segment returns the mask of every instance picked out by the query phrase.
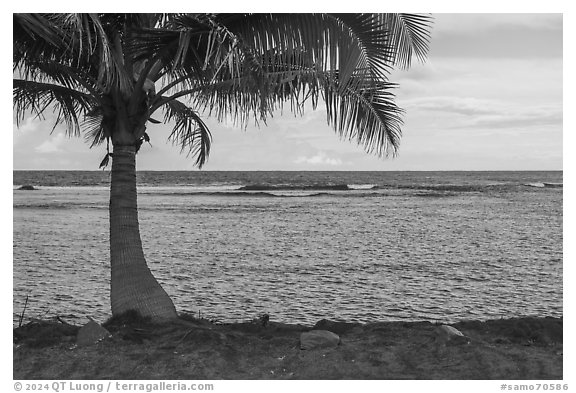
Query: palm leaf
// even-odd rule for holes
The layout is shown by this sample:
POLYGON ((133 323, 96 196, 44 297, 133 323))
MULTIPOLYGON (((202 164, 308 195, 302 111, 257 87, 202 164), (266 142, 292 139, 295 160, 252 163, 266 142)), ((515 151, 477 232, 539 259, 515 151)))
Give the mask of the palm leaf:
POLYGON ((323 95, 326 105, 328 123, 332 124, 336 131, 342 139, 354 140, 369 153, 375 152, 378 156, 387 156, 391 153, 395 155, 398 149, 401 135, 402 111, 394 102, 394 96, 390 91, 396 85, 386 82, 374 83, 361 77, 352 77, 355 86, 343 94, 335 82, 329 79, 325 80, 323 95))
POLYGON ((404 68, 409 68, 413 54, 422 62, 425 58, 429 49, 430 31, 430 27, 433 21, 430 15, 410 14, 401 13, 399 14, 385 14, 381 17, 383 26, 391 33, 391 46, 395 49, 394 64, 404 68))
POLYGON ((88 111, 96 104, 93 97, 82 92, 62 86, 18 79, 13 79, 13 102, 18 126, 28 112, 42 118, 46 109, 53 107, 57 113, 53 129, 59 124, 64 123, 66 126, 68 135, 80 136, 80 124, 79 115, 88 111))
POLYGON ((232 14, 218 16, 217 21, 240 38, 245 46, 253 48, 254 52, 262 56, 262 64, 272 64, 271 55, 281 64, 285 64, 292 58, 295 51, 299 51, 301 56, 306 56, 305 63, 312 64, 322 70, 339 70, 344 84, 346 79, 355 69, 370 67, 374 75, 382 75, 382 68, 393 58, 386 31, 375 14, 349 14, 341 15, 319 14, 256 14, 242 15, 232 14))
POLYGON ((73 48, 73 52, 77 53, 77 62, 89 65, 97 72, 97 80, 99 89, 105 94, 117 89, 127 97, 133 89, 132 78, 124 66, 125 60, 121 40, 124 27, 124 16, 118 21, 118 14, 89 14, 60 14, 61 25, 66 29, 65 43, 68 47, 73 48))
POLYGON ((181 151, 187 150, 188 155, 196 158, 195 164, 200 168, 205 164, 210 152, 212 138, 207 126, 194 110, 177 100, 169 100, 163 108, 165 116, 164 118, 165 122, 175 121, 175 125, 168 139, 182 147, 181 151))
POLYGON ((56 62, 84 70, 86 74, 90 74, 97 82, 97 86, 102 93, 107 93, 117 88, 125 95, 129 94, 132 88, 131 75, 126 72, 122 50, 119 39, 121 33, 111 27, 119 27, 115 24, 114 14, 34 14, 14 14, 14 67, 34 62, 56 62))
POLYGON ((211 135, 198 114, 203 111, 221 121, 230 117, 245 127, 250 119, 263 122, 289 101, 292 112, 303 114, 304 102, 311 99, 314 109, 321 97, 326 103, 328 122, 343 139, 354 140, 368 151, 382 155, 395 154, 399 144, 402 111, 396 106, 388 78, 392 66, 408 67, 414 56, 422 61, 428 50, 430 16, 417 14, 25 14, 14 16, 14 69, 22 78, 34 80, 32 84, 14 81, 14 104, 18 119, 22 119, 26 110, 40 116, 51 105, 56 105, 58 112, 57 122, 69 124, 71 134, 78 135, 81 125, 94 146, 110 136, 115 107, 105 117, 101 108, 118 105, 120 96, 127 100, 128 113, 144 113, 147 117, 159 108, 164 108, 164 121, 176 123, 169 139, 196 158, 196 164, 202 167, 210 151, 211 135), (158 92, 141 89, 149 81, 164 83, 158 92), (179 98, 189 98, 189 104, 180 103, 179 98), (84 123, 78 124, 80 115, 85 116, 84 123))
POLYGON ((93 78, 82 70, 62 63, 52 61, 30 60, 14 70, 23 80, 29 80, 62 86, 79 91, 84 91, 95 97, 99 95, 95 88, 96 82, 93 78))
POLYGON ((351 14, 335 15, 297 14, 256 14, 244 15, 215 15, 213 22, 230 38, 219 59, 214 65, 212 82, 201 87, 189 88, 194 104, 221 120, 227 117, 246 125, 249 118, 264 121, 287 100, 291 101, 291 110, 300 113, 303 101, 311 97, 315 106, 320 92, 326 101, 328 119, 342 138, 355 140, 367 150, 381 155, 396 154, 401 134, 401 111, 394 102, 394 95, 390 93, 391 83, 386 82, 388 70, 394 65, 409 66, 413 54, 422 59, 427 50, 429 16, 407 14, 395 15, 351 14))
POLYGON ((85 140, 90 143, 91 148, 95 146, 99 145, 106 141, 109 136, 107 133, 103 123, 104 116, 104 112, 102 106, 97 106, 85 114, 84 119, 82 125, 85 135, 85 140))
POLYGON ((42 45, 44 50, 49 50, 50 46, 53 50, 60 46, 63 33, 52 21, 41 14, 19 14, 15 13, 13 16, 13 36, 15 47, 22 46, 23 43, 27 42, 29 47, 33 46, 32 44, 37 44, 35 53, 39 53, 42 45))

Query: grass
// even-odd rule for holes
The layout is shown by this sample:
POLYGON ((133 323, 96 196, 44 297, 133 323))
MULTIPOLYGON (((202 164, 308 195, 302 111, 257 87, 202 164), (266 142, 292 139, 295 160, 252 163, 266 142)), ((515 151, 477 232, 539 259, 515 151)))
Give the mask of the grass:
POLYGON ((435 324, 428 322, 385 322, 360 324, 322 320, 313 327, 270 322, 264 326, 260 323, 249 322, 229 324, 216 323, 184 314, 177 320, 166 323, 155 323, 134 313, 108 319, 103 326, 112 333, 112 337, 89 347, 79 347, 74 344, 79 327, 56 321, 34 321, 14 329, 14 379, 21 379, 225 379, 533 379, 562 379, 563 359, 562 353, 563 323, 562 318, 519 318, 485 321, 464 321, 453 325, 471 339, 471 344, 439 346, 434 339, 435 324), (299 335, 312 328, 331 330, 341 336, 341 343, 337 348, 302 351, 299 346, 299 335))

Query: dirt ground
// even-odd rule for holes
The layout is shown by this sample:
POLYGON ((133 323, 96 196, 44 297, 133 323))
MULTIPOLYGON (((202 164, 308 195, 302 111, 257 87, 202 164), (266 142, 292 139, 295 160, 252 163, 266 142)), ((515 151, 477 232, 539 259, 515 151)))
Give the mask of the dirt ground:
POLYGON ((314 328, 328 330, 340 335, 341 341, 337 348, 301 350, 299 343, 300 334, 313 328, 308 326, 280 324, 270 321, 265 327, 258 323, 215 324, 183 315, 180 320, 162 324, 154 324, 133 315, 108 320, 104 325, 113 335, 91 346, 76 346, 76 337, 79 327, 60 321, 34 321, 14 330, 13 379, 116 379, 188 380, 325 379, 455 379, 459 380, 516 379, 546 379, 561 380, 563 376, 563 320, 556 318, 527 318, 461 322, 452 325, 470 338, 470 343, 442 346, 435 338, 436 325, 429 322, 386 322, 365 324, 319 321, 314 328))

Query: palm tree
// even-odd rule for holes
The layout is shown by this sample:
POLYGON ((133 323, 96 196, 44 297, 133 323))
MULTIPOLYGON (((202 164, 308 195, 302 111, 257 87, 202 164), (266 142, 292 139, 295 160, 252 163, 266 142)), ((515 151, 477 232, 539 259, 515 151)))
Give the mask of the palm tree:
POLYGON ((431 16, 413 14, 14 14, 13 19, 13 102, 17 125, 29 114, 43 118, 45 111, 56 111, 54 126, 63 123, 69 136, 85 135, 92 147, 105 143, 107 151, 101 165, 105 167, 112 157, 110 204, 111 304, 113 316, 132 310, 156 319, 177 317, 173 302, 147 267, 139 231, 135 165, 136 155, 143 142, 151 140, 145 129, 148 122, 159 123, 153 116, 159 111, 163 112, 163 121, 174 125, 169 138, 195 159, 199 168, 205 163, 210 152, 211 134, 200 115, 213 116, 221 121, 229 117, 242 127, 249 121, 264 122, 268 116, 288 103, 292 112, 302 115, 305 101, 310 101, 315 110, 320 99, 325 102, 328 121, 342 139, 354 140, 368 151, 383 156, 396 153, 401 135, 401 109, 395 105, 388 76, 392 66, 409 67, 413 55, 423 61, 428 49, 431 16))

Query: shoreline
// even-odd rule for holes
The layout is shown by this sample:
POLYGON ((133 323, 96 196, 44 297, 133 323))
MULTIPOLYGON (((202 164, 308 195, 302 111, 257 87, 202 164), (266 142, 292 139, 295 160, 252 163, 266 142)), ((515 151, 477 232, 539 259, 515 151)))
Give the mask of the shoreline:
POLYGON ((413 379, 563 379, 563 318, 545 317, 529 317, 479 321, 471 320, 450 324, 470 339, 470 343, 441 345, 435 337, 435 331, 440 324, 429 322, 375 322, 366 324, 321 320, 313 326, 279 323, 271 321, 264 326, 260 321, 232 323, 216 323, 182 314, 179 320, 160 324, 129 315, 119 318, 112 318, 102 324, 112 336, 89 346, 76 346, 76 336, 80 327, 60 321, 34 321, 14 330, 13 379, 177 379, 181 380, 216 379, 248 380, 275 379, 376 379, 380 380, 413 379), (300 350, 300 334, 312 329, 328 330, 340 336, 338 347, 300 350))

